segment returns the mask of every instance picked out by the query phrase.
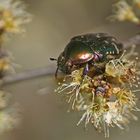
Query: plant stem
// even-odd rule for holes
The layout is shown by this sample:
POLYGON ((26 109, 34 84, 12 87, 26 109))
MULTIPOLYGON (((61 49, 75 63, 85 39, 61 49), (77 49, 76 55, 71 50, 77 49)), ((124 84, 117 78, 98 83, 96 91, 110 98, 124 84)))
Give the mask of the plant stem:
POLYGON ((32 70, 28 70, 15 74, 11 74, 6 76, 2 78, 0 82, 1 82, 0 84, 3 85, 5 85, 21 81, 30 79, 42 76, 48 76, 54 74, 56 69, 56 65, 55 67, 53 66, 47 66, 49 67, 37 68, 32 70))
POLYGON ((135 35, 134 37, 132 37, 129 39, 123 42, 124 48, 126 49, 132 46, 133 45, 140 45, 140 34, 135 35))

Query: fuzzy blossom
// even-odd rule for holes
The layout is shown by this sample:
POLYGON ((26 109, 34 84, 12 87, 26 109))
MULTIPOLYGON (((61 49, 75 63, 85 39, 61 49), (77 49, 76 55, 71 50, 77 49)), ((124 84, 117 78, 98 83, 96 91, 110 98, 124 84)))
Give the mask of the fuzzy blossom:
POLYGON ((100 132, 103 131, 105 135, 105 137, 109 137, 109 128, 112 127, 117 126, 121 129, 123 129, 129 124, 130 120, 137 120, 137 118, 132 112, 132 110, 139 111, 139 110, 136 106, 136 98, 134 94, 130 91, 123 89, 118 88, 120 87, 115 87, 117 88, 112 88, 111 91, 112 93, 109 100, 104 96, 102 94, 94 96, 94 103, 92 100, 91 104, 87 105, 86 104, 84 109, 83 106, 79 106, 78 110, 85 111, 80 120, 78 123, 78 125, 83 121, 85 121, 85 125, 86 127, 88 123, 92 123, 96 129, 97 130, 100 132))
POLYGON ((26 12, 26 7, 23 2, 22 2, 19 0, 0 0, 0 33, 5 32, 10 32, 15 33, 23 31, 22 27, 21 29, 21 25, 22 25, 30 21, 31 17, 29 13, 26 12))
POLYGON ((107 125, 107 127, 116 125, 117 126, 121 129, 123 129, 127 126, 130 121, 130 119, 133 120, 137 120, 137 118, 133 113, 132 115, 131 109, 133 109, 133 107, 129 108, 128 109, 127 105, 123 107, 124 106, 119 106, 117 102, 109 102, 107 103, 109 108, 109 109, 105 114, 104 112, 103 118, 105 122, 107 125))
POLYGON ((21 119, 17 108, 14 106, 9 108, 2 110, 4 111, 0 111, 0 133, 2 133, 6 131, 8 131, 14 128, 20 123, 20 119, 21 119))
POLYGON ((105 70, 107 75, 112 77, 117 80, 118 83, 124 84, 129 83, 131 86, 135 85, 139 84, 135 82, 137 82, 137 77, 138 79, 137 73, 135 67, 136 63, 135 65, 135 62, 131 61, 130 63, 130 61, 126 61, 120 62, 122 60, 114 60, 110 61, 107 65, 106 63, 106 70, 105 70), (123 64, 124 63, 126 64, 123 64))
POLYGON ((0 70, 1 72, 0 73, 2 77, 4 73, 10 69, 10 65, 11 61, 10 63, 8 56, 7 58, 0 59, 0 70))
POLYGON ((140 20, 135 13, 133 9, 126 1, 122 0, 120 1, 114 5, 113 12, 115 14, 110 17, 111 20, 126 21, 130 21, 134 23, 139 24, 140 22, 140 20))
POLYGON ((68 99, 68 103, 71 105, 72 109, 83 112, 83 114, 77 125, 84 121, 86 126, 90 123, 100 132, 104 132, 105 137, 109 137, 109 128, 112 127, 117 126, 121 129, 123 129, 129 124, 130 120, 137 120, 137 117, 133 113, 133 111, 140 111, 136 106, 137 99, 132 89, 138 87, 139 83, 139 76, 137 71, 137 67, 139 63, 134 59, 137 56, 135 52, 133 47, 127 54, 123 55, 118 59, 114 59, 109 61, 105 66, 105 71, 100 74, 96 74, 94 70, 91 69, 87 75, 83 77, 83 68, 73 71, 70 75, 66 75, 63 81, 59 85, 55 92, 65 95, 68 99), (93 72, 94 76, 91 74, 93 72), (134 60, 129 59, 133 58, 134 60))
POLYGON ((10 95, 9 93, 3 92, 1 89, 0 92, 0 109, 3 109, 7 107, 9 103, 10 95))
POLYGON ((4 132, 12 129, 17 126, 20 122, 20 120, 21 120, 19 107, 17 105, 13 105, 10 103, 10 99, 11 95, 10 94, 6 92, 1 90, 0 93, 0 134, 4 132))
POLYGON ((133 0, 133 2, 139 9, 140 7, 140 0, 133 0))
POLYGON ((16 64, 12 63, 13 58, 12 54, 3 48, 1 46, 0 51, 0 77, 1 79, 4 75, 5 77, 5 74, 10 73, 14 73, 15 72, 14 67, 14 65, 16 64))

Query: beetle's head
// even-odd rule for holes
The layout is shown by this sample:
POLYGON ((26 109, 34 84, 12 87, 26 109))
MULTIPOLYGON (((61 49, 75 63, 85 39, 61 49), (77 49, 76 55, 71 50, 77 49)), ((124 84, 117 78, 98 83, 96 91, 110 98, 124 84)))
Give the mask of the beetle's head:
POLYGON ((58 70, 62 71, 64 74, 69 74, 71 72, 72 68, 73 64, 72 66, 72 61, 70 60, 66 61, 68 60, 65 58, 63 51, 59 56, 58 59, 54 58, 50 58, 51 61, 57 61, 57 69, 56 70, 55 77, 57 77, 58 70))
POLYGON ((71 60, 67 60, 65 57, 63 51, 58 58, 57 62, 58 70, 62 71, 63 73, 67 74, 71 72, 72 65, 72 61, 71 60))

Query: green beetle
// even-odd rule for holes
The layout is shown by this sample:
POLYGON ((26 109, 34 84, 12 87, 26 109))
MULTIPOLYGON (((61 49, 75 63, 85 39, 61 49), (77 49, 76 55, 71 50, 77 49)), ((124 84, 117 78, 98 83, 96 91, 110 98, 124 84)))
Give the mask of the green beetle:
POLYGON ((81 35, 73 37, 58 58, 59 59, 49 58, 52 60, 57 60, 57 69, 55 75, 57 77, 58 70, 59 70, 66 74, 70 74, 73 70, 78 69, 84 66, 83 75, 85 75, 88 73, 89 69, 89 67, 94 67, 98 70, 101 71, 99 70, 103 69, 97 66, 99 63, 103 63, 105 64, 109 61, 113 59, 117 59, 118 58, 122 55, 123 51, 123 46, 119 41, 118 43, 117 39, 105 33, 93 33, 89 34, 81 35))

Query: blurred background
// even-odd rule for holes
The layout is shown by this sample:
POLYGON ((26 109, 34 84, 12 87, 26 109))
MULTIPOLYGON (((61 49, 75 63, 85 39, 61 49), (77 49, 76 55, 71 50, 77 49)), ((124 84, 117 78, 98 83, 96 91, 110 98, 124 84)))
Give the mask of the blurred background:
MULTIPOLYGON (((56 65, 56 62, 50 62, 49 57, 57 57, 69 41, 71 37, 81 34, 92 32, 106 32, 111 34, 115 36, 120 40, 125 40, 133 36, 140 31, 140 27, 139 27, 134 24, 126 22, 111 22, 107 20, 107 17, 111 15, 112 5, 116 0, 38 0, 23 0, 26 2, 28 11, 33 15, 33 21, 26 26, 26 33, 20 37, 20 35, 12 36, 11 38, 5 45, 13 54, 15 58, 15 62, 23 67, 17 69, 18 72, 30 69, 47 66, 56 65)), ((65 103, 65 99, 61 98, 61 96, 55 94, 54 89, 56 88, 56 84, 54 76, 50 76, 42 77, 8 85, 3 88, 12 94, 14 102, 18 102, 22 110, 22 121, 21 125, 17 128, 0 136, 0 140, 89 140, 96 139, 101 140, 105 139, 103 134, 96 132, 92 126, 88 126, 86 131, 83 124, 78 127, 76 125, 79 119, 81 114, 73 111, 69 113, 67 111, 69 106, 65 103), (39 90, 46 87, 45 93, 40 93, 39 90)), ((130 140, 132 139, 139 140, 140 121, 130 123, 130 131, 120 131, 117 127, 110 130, 110 140, 130 140)), ((140 117, 140 114, 136 114, 140 117)))

